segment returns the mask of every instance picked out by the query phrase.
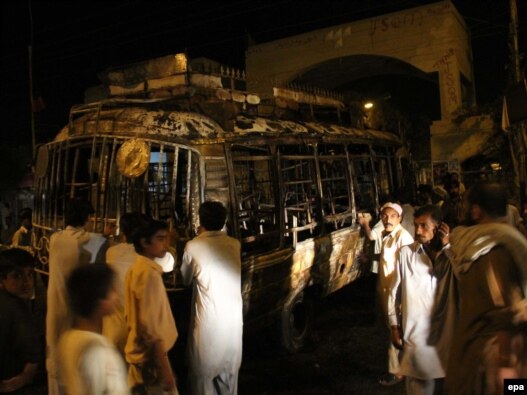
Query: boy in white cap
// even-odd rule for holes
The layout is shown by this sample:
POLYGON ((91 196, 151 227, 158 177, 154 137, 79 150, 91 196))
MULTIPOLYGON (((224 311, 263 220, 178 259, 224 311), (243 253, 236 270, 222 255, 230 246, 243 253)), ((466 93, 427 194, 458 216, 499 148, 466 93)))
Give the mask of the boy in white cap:
MULTIPOLYGON (((404 229, 401 225, 403 210, 399 204, 391 202, 387 202, 381 208, 381 218, 384 228, 382 235, 382 244, 379 258, 378 279, 377 286, 382 316, 387 321, 387 308, 391 285, 393 281, 396 259, 400 248, 413 243, 414 239, 410 233, 404 229)), ((397 384, 403 380, 403 376, 399 375, 399 351, 389 341, 388 352, 388 374, 379 379, 380 384, 386 386, 397 384)), ((359 218, 359 222, 365 231, 367 236, 371 240, 375 240, 376 236, 371 230, 369 222, 372 218, 368 216, 359 218)))

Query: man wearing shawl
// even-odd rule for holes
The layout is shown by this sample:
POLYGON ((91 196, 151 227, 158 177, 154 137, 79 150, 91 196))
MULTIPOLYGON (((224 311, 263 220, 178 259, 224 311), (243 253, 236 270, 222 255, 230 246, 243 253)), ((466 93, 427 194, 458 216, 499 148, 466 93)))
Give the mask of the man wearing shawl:
POLYGON ((527 302, 524 297, 527 293, 527 241, 516 229, 504 223, 507 201, 505 189, 497 184, 477 184, 468 193, 468 215, 475 225, 467 227, 462 226, 455 228, 451 235, 453 271, 458 282, 459 298, 459 318, 455 327, 445 383, 448 394, 493 394, 502 392, 504 378, 526 377, 525 362, 527 355, 524 344, 526 339, 525 332, 527 317, 527 302))

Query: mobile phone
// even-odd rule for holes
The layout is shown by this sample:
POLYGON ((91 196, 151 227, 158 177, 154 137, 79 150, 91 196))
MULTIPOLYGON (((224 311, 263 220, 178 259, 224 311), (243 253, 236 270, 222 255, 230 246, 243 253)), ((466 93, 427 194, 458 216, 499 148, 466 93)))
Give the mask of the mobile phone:
POLYGON ((437 250, 442 248, 442 241, 443 233, 440 229, 441 224, 442 226, 442 222, 439 222, 436 228, 436 230, 433 238, 431 242, 433 247, 437 250))

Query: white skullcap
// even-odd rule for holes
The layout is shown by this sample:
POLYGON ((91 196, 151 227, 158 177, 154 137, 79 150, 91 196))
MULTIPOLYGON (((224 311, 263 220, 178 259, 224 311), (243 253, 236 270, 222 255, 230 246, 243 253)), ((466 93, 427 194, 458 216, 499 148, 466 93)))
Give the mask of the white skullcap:
POLYGON ((396 211, 399 215, 400 216, 402 216, 403 210, 402 208, 399 204, 391 202, 386 202, 381 208, 381 214, 386 208, 390 208, 396 211))

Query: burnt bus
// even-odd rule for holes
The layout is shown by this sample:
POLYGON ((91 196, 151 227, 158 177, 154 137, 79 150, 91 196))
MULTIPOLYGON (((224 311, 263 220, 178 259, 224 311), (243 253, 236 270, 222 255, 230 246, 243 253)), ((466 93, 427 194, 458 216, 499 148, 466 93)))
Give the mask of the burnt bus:
MULTIPOLYGON (((366 243, 356 219, 359 212, 376 212, 379 195, 392 193, 403 186, 399 138, 392 133, 360 129, 309 120, 293 120, 257 114, 258 103, 240 105, 240 92, 233 102, 235 90, 223 89, 232 95, 221 100, 196 99, 197 93, 179 88, 177 92, 165 97, 116 97, 72 108, 69 122, 52 141, 38 148, 36 164, 34 218, 34 244, 43 272, 47 272, 47 257, 50 234, 64 227, 64 214, 67 200, 77 197, 87 197, 94 205, 93 230, 102 232, 105 227, 118 223, 121 214, 136 210, 169 222, 174 239, 170 249, 176 261, 175 268, 166 280, 170 292, 180 292, 178 268, 186 241, 195 236, 198 226, 198 207, 205 200, 221 201, 228 209, 227 232, 242 243, 244 319, 246 323, 279 324, 283 346, 294 352, 303 345, 312 324, 314 302, 352 282, 363 273, 358 258, 366 243), (224 117, 226 103, 240 108, 224 117)), ((186 68, 184 86, 189 87, 194 74, 186 68)))

